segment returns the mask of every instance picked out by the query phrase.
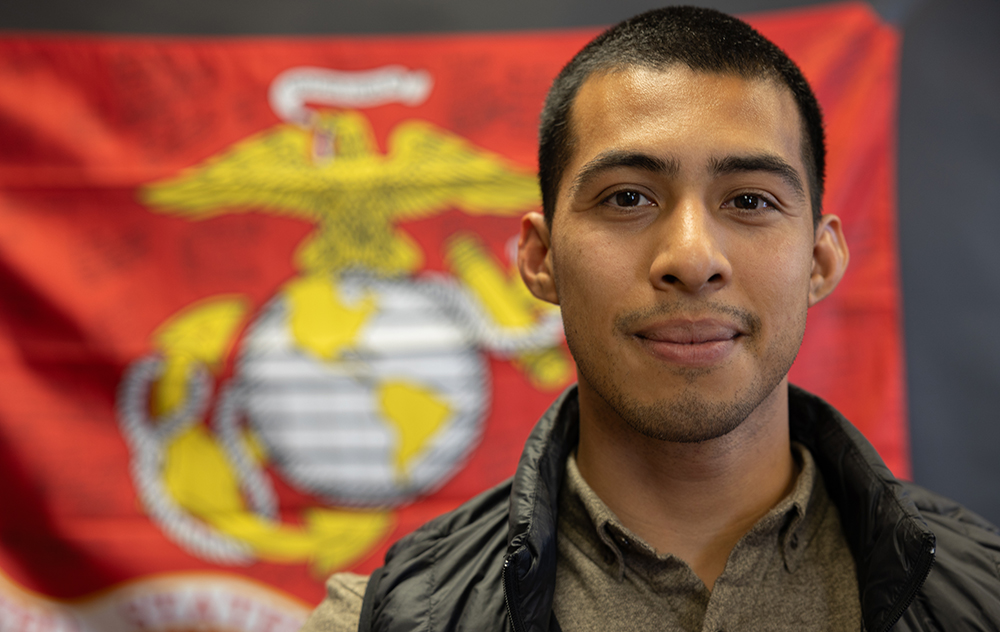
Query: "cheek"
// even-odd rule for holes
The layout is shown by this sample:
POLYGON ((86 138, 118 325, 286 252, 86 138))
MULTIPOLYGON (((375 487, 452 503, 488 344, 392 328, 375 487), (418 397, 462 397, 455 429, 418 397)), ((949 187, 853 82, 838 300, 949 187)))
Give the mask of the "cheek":
POLYGON ((553 264, 557 293, 564 309, 578 305, 582 307, 581 312, 593 316, 615 304, 616 299, 629 283, 630 267, 621 254, 607 239, 602 239, 596 234, 587 239, 568 240, 553 245, 553 264))
POLYGON ((773 244, 759 244, 744 251, 744 265, 734 265, 734 270, 741 274, 745 290, 756 304, 754 308, 763 314, 767 313, 777 327, 799 322, 808 307, 809 284, 812 267, 812 251, 798 244, 780 241, 773 244))

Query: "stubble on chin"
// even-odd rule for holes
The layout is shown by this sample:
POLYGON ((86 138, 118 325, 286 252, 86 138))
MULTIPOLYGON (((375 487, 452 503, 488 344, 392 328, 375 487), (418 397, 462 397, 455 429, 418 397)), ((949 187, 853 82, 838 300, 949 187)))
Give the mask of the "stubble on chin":
MULTIPOLYGON (((777 345, 779 355, 761 371, 754 374, 747 384, 723 399, 699 387, 699 381, 719 369, 713 368, 677 368, 675 375, 684 385, 675 396, 646 403, 626 391, 623 386, 632 377, 621 370, 619 359, 609 355, 600 361, 580 346, 580 340, 567 322, 566 334, 567 342, 577 363, 579 377, 629 426, 641 435, 661 441, 681 443, 701 443, 727 435, 739 427, 771 394, 787 374, 797 354, 804 330, 804 321, 801 326, 785 330, 777 345)), ((712 305, 708 311, 738 319, 746 332, 742 343, 748 352, 759 356, 763 352, 759 335, 762 328, 759 317, 743 310, 721 305, 712 305)), ((678 309, 660 307, 643 313, 629 313, 619 316, 615 323, 616 333, 628 339, 629 326, 651 316, 662 316, 678 309)))
POLYGON ((758 378, 744 391, 738 392, 730 401, 714 401, 690 389, 686 389, 677 397, 645 404, 627 396, 618 388, 596 389, 598 393, 623 421, 640 434, 660 441, 680 443, 701 443, 725 436, 740 426, 774 389, 780 381, 780 377, 769 389, 758 378))

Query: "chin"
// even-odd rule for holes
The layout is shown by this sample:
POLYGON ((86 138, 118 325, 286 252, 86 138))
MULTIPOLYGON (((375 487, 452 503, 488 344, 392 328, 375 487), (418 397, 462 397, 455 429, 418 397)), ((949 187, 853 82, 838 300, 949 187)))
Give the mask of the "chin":
POLYGON ((590 385, 619 417, 634 430, 642 435, 656 440, 679 443, 700 443, 726 436, 741 426, 772 394, 783 381, 785 373, 775 372, 765 376, 759 374, 749 383, 733 392, 723 393, 724 389, 706 383, 702 380, 690 380, 679 392, 670 394, 665 393, 653 399, 643 397, 643 393, 629 392, 616 385, 590 385))
POLYGON ((625 400, 617 403, 616 409, 623 420, 638 433, 656 440, 679 443, 701 443, 722 437, 737 429, 761 403, 744 400, 728 401, 715 401, 699 397, 682 397, 676 399, 645 404, 625 400))

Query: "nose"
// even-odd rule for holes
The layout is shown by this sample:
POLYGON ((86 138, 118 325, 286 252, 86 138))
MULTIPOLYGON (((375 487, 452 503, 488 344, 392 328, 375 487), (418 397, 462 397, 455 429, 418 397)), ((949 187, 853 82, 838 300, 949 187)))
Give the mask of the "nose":
POLYGON ((692 294, 702 294, 716 291, 729 283, 732 275, 732 267, 724 251, 722 228, 701 200, 679 200, 675 208, 661 217, 656 228, 656 247, 649 273, 651 285, 660 290, 674 290, 692 294))

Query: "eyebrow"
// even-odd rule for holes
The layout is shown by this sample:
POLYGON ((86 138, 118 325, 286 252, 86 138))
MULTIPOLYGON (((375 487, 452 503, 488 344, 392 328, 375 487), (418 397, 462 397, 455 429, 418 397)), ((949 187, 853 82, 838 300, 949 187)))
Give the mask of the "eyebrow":
POLYGON ((721 158, 714 158, 710 161, 709 168, 710 172, 716 176, 745 172, 763 172, 772 173, 780 177, 801 196, 805 196, 805 189, 801 178, 796 170, 788 163, 781 158, 772 154, 761 154, 745 156, 728 156, 721 158))
POLYGON ((656 174, 672 176, 680 172, 680 163, 675 159, 665 160, 655 156, 639 152, 615 150, 609 150, 600 154, 584 165, 574 179, 568 194, 573 195, 581 188, 585 186, 603 172, 619 168, 633 168, 656 174))

